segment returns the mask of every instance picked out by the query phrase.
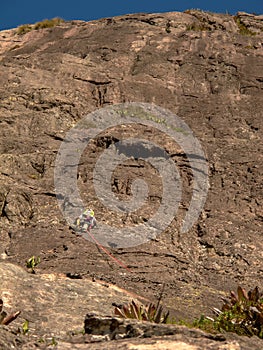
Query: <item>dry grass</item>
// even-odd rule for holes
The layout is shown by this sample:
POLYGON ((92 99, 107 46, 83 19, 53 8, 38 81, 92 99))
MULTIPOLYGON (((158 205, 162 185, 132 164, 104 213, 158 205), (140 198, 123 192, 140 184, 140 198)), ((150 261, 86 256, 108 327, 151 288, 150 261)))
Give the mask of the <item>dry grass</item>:
POLYGON ((38 22, 34 24, 25 24, 18 27, 17 32, 18 35, 23 35, 33 30, 37 30, 47 28, 51 28, 59 25, 64 22, 64 20, 60 18, 56 17, 57 18, 50 19, 46 19, 42 21, 38 22))

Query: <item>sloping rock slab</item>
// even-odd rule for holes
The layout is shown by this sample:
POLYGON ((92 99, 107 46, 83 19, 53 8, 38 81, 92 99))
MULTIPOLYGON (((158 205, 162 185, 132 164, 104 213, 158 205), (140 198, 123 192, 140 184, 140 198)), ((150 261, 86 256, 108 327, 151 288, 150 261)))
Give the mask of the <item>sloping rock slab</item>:
MULTIPOLYGON (((160 337, 137 339, 139 338, 120 340, 104 343, 82 344, 59 343, 56 350, 83 350, 87 349, 92 350, 99 350, 103 349, 112 350, 118 349, 119 350, 257 350, 261 349, 262 344, 256 339, 243 339, 239 341, 235 340, 230 340, 220 341, 209 339, 205 337, 195 338, 189 338, 183 334, 180 334, 172 336, 160 337)), ((50 346, 48 349, 52 349, 50 346)))
POLYGON ((33 275, 28 273, 18 266, 8 263, 0 263, 0 296, 3 300, 6 312, 21 310, 21 314, 15 322, 11 323, 21 327, 25 319, 29 320, 29 330, 37 336, 60 337, 70 332, 79 329, 83 329, 83 323, 86 313, 95 310, 105 314, 111 314, 113 310, 112 303, 124 303, 130 301, 136 297, 127 292, 112 285, 81 279, 76 280, 67 278, 63 275, 48 274, 38 275, 33 275))

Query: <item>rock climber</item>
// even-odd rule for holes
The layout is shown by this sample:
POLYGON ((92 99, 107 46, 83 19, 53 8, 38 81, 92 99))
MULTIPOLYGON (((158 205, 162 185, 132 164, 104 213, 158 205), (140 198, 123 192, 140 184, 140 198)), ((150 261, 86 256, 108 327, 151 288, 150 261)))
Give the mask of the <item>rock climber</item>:
POLYGON ((76 226, 77 226, 82 230, 88 231, 87 230, 95 228, 97 225, 96 219, 94 215, 94 211, 91 209, 86 209, 78 218, 76 221, 76 226))

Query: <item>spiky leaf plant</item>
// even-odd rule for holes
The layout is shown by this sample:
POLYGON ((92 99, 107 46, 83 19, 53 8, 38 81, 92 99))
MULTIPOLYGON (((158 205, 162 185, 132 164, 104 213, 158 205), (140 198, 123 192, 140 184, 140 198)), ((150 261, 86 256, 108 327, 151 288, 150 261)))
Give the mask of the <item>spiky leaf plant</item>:
POLYGON ((263 293, 260 293, 258 287, 256 287, 247 293, 245 289, 239 286, 237 287, 237 293, 231 291, 228 299, 223 299, 224 303, 221 310, 213 309, 213 311, 219 316, 214 320, 215 326, 218 330, 222 330, 234 332, 240 335, 244 335, 251 336, 256 335, 261 338, 263 338, 263 293))
POLYGON ((122 307, 115 307, 114 314, 123 318, 138 319, 136 320, 147 321, 157 323, 167 323, 168 321, 169 311, 165 312, 163 312, 163 307, 158 304, 156 305, 151 303, 146 305, 136 303, 133 299, 131 303, 124 304, 122 307))

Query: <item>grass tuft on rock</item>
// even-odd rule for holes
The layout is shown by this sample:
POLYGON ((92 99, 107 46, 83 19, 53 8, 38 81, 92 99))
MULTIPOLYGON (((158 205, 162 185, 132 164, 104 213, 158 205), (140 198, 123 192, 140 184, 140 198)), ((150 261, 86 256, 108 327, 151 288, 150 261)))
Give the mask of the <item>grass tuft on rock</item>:
POLYGON ((33 30, 38 30, 46 28, 51 28, 59 25, 64 22, 65 22, 62 18, 56 17, 57 18, 50 19, 46 19, 42 21, 38 22, 34 24, 24 24, 18 27, 17 32, 18 35, 23 35, 33 30))
POLYGON ((256 34, 256 33, 250 30, 242 21, 239 17, 235 16, 234 18, 237 25, 239 29, 239 33, 242 35, 249 36, 255 36, 256 34))

